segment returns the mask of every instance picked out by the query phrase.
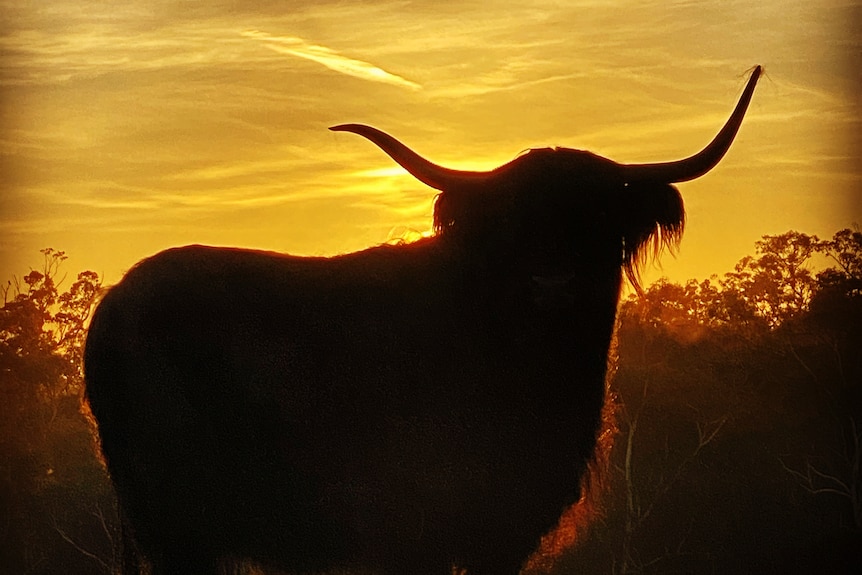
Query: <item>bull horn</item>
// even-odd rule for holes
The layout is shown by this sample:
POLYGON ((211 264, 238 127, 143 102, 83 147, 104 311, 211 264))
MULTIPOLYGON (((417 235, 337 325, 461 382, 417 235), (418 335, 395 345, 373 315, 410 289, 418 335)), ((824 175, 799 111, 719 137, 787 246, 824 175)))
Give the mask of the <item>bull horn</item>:
POLYGON ((759 77, 762 71, 762 67, 758 65, 754 69, 748 82, 732 114, 724 126, 711 142, 700 152, 688 158, 672 162, 645 164, 627 164, 622 166, 624 178, 627 182, 646 181, 668 183, 682 182, 692 180, 703 175, 713 168, 723 157, 728 150, 737 133, 747 109, 759 77))
POLYGON ((359 124, 343 124, 330 127, 329 130, 355 133, 368 139, 379 147, 401 166, 420 181, 433 188, 441 191, 465 184, 484 180, 489 176, 488 172, 461 171, 442 167, 427 160, 390 135, 370 126, 359 124))

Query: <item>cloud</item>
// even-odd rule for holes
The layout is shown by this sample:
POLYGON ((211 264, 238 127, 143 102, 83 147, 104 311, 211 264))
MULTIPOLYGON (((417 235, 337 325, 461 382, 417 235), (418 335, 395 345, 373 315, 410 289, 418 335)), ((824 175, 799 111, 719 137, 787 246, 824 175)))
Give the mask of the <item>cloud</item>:
POLYGON ((277 52, 294 56, 316 62, 336 72, 366 80, 384 83, 413 90, 421 90, 421 85, 386 71, 370 63, 346 57, 327 47, 309 44, 300 38, 272 36, 267 33, 254 30, 248 30, 241 33, 243 36, 260 40, 269 48, 277 52))

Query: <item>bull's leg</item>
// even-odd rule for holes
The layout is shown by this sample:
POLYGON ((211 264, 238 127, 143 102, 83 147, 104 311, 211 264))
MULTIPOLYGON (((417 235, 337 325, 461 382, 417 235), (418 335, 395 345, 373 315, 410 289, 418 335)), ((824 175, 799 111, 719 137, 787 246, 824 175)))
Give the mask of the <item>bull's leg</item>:
POLYGON ((470 575, 518 575, 520 571, 520 567, 514 567, 510 564, 503 566, 482 566, 465 569, 461 571, 455 571, 454 573, 470 575))
POLYGON ((171 542, 163 551, 158 558, 154 558, 152 562, 152 575, 186 575, 190 574, 211 575, 218 575, 220 571, 217 560, 210 554, 204 552, 192 546, 185 545, 180 542, 171 542))
POLYGON ((486 560, 467 565, 463 567, 453 569, 453 574, 458 575, 518 575, 521 571, 521 567, 524 561, 521 554, 516 555, 507 554, 501 549, 498 557, 491 560, 486 560))

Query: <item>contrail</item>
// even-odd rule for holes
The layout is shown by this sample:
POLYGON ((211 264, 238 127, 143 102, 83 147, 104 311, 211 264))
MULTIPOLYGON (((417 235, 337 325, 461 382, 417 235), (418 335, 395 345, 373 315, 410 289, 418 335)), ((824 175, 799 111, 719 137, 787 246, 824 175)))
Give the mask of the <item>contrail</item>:
POLYGON ((386 71, 370 63, 346 57, 327 47, 309 44, 302 38, 273 36, 267 33, 254 30, 249 30, 240 33, 244 36, 261 40, 269 48, 277 52, 302 58, 316 62, 331 70, 351 76, 371 81, 380 82, 414 90, 422 89, 421 85, 386 71))

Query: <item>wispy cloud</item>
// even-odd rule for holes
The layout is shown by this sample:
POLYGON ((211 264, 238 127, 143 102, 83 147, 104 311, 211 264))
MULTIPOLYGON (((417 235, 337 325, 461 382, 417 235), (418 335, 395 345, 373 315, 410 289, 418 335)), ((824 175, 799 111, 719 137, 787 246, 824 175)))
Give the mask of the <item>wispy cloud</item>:
POLYGON ((370 63, 344 56, 329 48, 322 46, 310 44, 298 37, 273 36, 267 33, 255 30, 242 31, 243 36, 260 40, 271 50, 316 62, 331 70, 351 76, 371 81, 380 82, 414 90, 421 90, 421 85, 386 71, 370 63))

